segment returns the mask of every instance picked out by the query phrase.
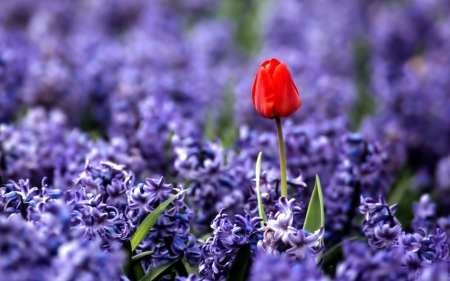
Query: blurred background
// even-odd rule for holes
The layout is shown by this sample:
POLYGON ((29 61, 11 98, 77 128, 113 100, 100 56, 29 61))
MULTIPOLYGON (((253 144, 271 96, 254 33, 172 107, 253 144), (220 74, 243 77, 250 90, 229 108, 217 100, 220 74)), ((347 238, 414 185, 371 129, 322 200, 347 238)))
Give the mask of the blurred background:
MULTIPOLYGON (((276 156, 276 144, 262 132, 275 132, 274 122, 261 118, 253 107, 250 96, 254 77, 262 61, 275 57, 288 65, 303 101, 302 109, 284 121, 288 134, 294 135, 298 127, 310 137, 325 136, 330 139, 345 133, 360 132, 364 139, 378 143, 383 147, 383 156, 390 159, 387 169, 392 176, 389 184, 393 202, 400 201, 407 190, 412 191, 407 208, 425 192, 432 192, 435 199, 450 189, 450 2, 446 0, 359 1, 349 0, 164 0, 145 1, 141 0, 76 0, 1 0, 0 5, 0 146, 0 169, 3 181, 28 178, 37 185, 46 175, 50 184, 68 185, 88 160, 93 161, 104 159, 124 164, 138 176, 155 175, 175 176, 172 162, 181 156, 170 151, 171 141, 187 138, 220 141, 221 145, 241 152, 250 147, 245 141, 258 135, 260 144, 272 147, 276 156)), ((331 177, 323 167, 327 156, 316 160, 315 155, 330 155, 321 148, 324 141, 316 141, 301 171, 305 174, 313 159, 324 178, 331 177)), ((288 162, 294 163, 308 153, 304 152, 294 159, 296 154, 288 154, 288 162)), ((256 155, 249 152, 252 168, 256 155)), ((288 139, 287 142, 298 143, 303 139, 288 139)))

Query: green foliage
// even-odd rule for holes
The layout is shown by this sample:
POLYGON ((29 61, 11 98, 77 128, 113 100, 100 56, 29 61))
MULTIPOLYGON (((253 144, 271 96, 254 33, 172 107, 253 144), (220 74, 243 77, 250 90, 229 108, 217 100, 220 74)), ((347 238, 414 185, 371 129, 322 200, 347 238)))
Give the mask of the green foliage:
POLYGON ((144 278, 145 273, 140 262, 136 262, 136 256, 132 257, 135 252, 136 251, 132 251, 131 242, 129 241, 124 241, 122 248, 126 255, 126 259, 124 264, 122 267, 122 271, 124 275, 128 277, 131 281, 140 280, 143 276, 144 278))
POLYGON ((419 190, 415 190, 411 188, 412 184, 413 176, 411 171, 407 168, 403 168, 396 176, 396 182, 392 186, 389 198, 388 199, 388 204, 392 205, 397 203, 398 205, 395 215, 402 225, 404 230, 414 217, 412 206, 413 202, 419 200, 421 193, 419 190))
POLYGON ((162 203, 149 214, 144 220, 139 227, 136 232, 133 236, 131 240, 131 247, 134 252, 136 248, 145 237, 153 226, 157 221, 158 218, 169 204, 180 195, 185 192, 187 191, 185 190, 184 190, 179 193, 171 197, 162 203))
POLYGON ((260 13, 261 7, 266 1, 253 1, 231 0, 223 0, 219 15, 220 16, 230 18, 234 28, 234 38, 239 47, 245 52, 250 55, 257 52, 261 44, 260 32, 261 28, 258 18, 260 13))
POLYGON ((250 244, 246 244, 241 247, 237 253, 235 258, 234 259, 229 272, 227 276, 226 281, 245 281, 248 274, 248 269, 251 257, 250 256, 250 244))
POLYGON ((314 189, 311 196, 306 215, 304 224, 303 229, 311 233, 312 233, 324 226, 324 212, 323 199, 322 190, 320 182, 318 175, 316 175, 316 181, 314 189))
POLYGON ((218 107, 211 108, 209 115, 206 119, 206 122, 204 132, 204 137, 209 140, 213 140, 218 137, 222 142, 223 147, 230 147, 234 145, 236 140, 238 136, 238 131, 234 123, 234 105, 235 105, 233 88, 232 83, 229 83, 227 87, 223 96, 223 101, 224 107, 220 110, 218 118, 216 115, 218 107))
POLYGON ((149 281, 158 280, 163 276, 170 272, 173 268, 173 266, 177 261, 176 259, 175 261, 169 262, 162 265, 156 268, 150 270, 144 277, 139 280, 141 281, 149 281))
POLYGON ((256 178, 256 190, 258 206, 258 210, 259 216, 263 219, 261 222, 261 227, 264 227, 264 223, 267 221, 267 217, 266 215, 262 204, 260 186, 260 178, 261 166, 262 152, 260 152, 257 159, 256 166, 256 172, 255 170, 256 178))
POLYGON ((133 256, 131 260, 132 262, 132 264, 136 264, 140 262, 144 259, 150 256, 155 252, 153 251, 145 251, 133 256))
POLYGON ((370 85, 370 48, 369 43, 362 40, 357 40, 354 45, 355 63, 356 74, 354 78, 355 84, 357 91, 357 100, 352 109, 350 113, 352 124, 352 128, 355 132, 360 126, 365 117, 374 113, 376 109, 376 102, 371 94, 369 89, 370 85))

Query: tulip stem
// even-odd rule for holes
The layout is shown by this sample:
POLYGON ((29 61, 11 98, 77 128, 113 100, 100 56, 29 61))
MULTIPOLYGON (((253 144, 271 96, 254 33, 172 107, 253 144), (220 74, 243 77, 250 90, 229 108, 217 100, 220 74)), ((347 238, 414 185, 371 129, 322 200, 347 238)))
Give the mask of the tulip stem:
POLYGON ((281 123, 281 119, 279 117, 275 117, 276 124, 277 128, 277 132, 279 148, 280 167, 281 185, 281 196, 283 197, 287 197, 287 184, 286 167, 285 152, 283 136, 281 123))

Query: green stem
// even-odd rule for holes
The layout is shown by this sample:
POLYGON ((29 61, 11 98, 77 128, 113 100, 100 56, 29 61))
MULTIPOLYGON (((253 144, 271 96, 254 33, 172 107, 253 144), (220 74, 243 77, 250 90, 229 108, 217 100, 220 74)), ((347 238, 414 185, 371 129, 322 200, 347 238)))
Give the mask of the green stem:
POLYGON ((287 197, 287 182, 286 169, 285 152, 283 136, 281 123, 281 119, 278 117, 275 118, 277 128, 277 132, 279 148, 280 165, 281 183, 281 196, 283 197, 287 197))

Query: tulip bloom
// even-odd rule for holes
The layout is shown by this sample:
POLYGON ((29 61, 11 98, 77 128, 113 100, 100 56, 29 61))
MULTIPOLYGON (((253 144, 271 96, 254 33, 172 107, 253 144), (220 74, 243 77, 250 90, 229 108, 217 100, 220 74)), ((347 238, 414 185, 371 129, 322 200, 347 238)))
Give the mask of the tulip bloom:
POLYGON ((259 114, 263 117, 269 119, 286 117, 292 114, 299 109, 302 103, 297 89, 292 79, 286 64, 280 62, 276 59, 273 58, 262 63, 262 64, 259 68, 254 81, 252 92, 252 102, 259 114))

